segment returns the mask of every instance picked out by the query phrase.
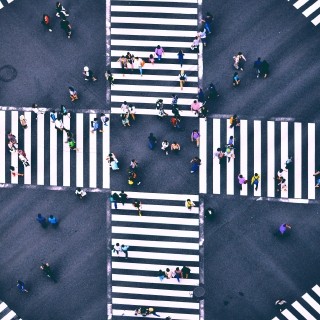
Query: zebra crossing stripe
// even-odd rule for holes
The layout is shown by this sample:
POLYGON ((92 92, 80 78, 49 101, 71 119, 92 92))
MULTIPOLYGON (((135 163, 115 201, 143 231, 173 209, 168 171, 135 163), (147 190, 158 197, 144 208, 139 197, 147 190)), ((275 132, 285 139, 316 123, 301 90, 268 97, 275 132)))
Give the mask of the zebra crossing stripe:
MULTIPOLYGON (((119 28, 111 28, 111 35, 116 35, 137 36, 146 36, 160 37, 165 35, 167 37, 182 37, 193 38, 198 34, 194 31, 188 31, 172 30, 168 30, 146 29, 141 29, 119 28)), ((162 56, 165 57, 165 54, 162 56)))
MULTIPOLYGON (((161 75, 157 75, 157 81, 177 81, 177 76, 161 75)), ((136 74, 126 74, 125 77, 126 80, 141 80, 141 76, 136 74)), ((143 74, 143 80, 149 80, 153 81, 155 80, 155 76, 153 75, 149 75, 145 74, 144 76, 143 74)), ((193 82, 197 83, 198 81, 198 77, 191 77, 193 76, 187 78, 189 83, 193 82)), ((115 74, 114 77, 114 79, 119 79, 117 80, 123 79, 122 75, 120 74, 115 74)), ((180 99, 179 97, 179 103, 183 100, 182 98, 180 99)), ((154 104, 157 99, 153 101, 154 104)), ((192 99, 189 100, 192 101, 192 99)))
POLYGON ((2 156, 0 158, 0 183, 5 183, 5 174, 6 166, 5 167, 6 160, 5 162, 6 156, 6 147, 7 149, 6 142, 7 138, 6 135, 5 116, 5 111, 0 111, 0 129, 1 127, 0 134, 0 151, 2 156))
POLYGON ((271 320, 281 320, 277 317, 275 317, 271 320))
MULTIPOLYGON (((248 160, 248 128, 247 130, 248 125, 247 120, 241 120, 240 132, 240 146, 241 144, 240 153, 240 172, 247 180, 248 178, 247 166, 248 160)), ((248 193, 248 184, 243 184, 240 193, 242 196, 246 196, 248 193)), ((235 137, 235 139, 239 139, 238 137, 235 137)))
POLYGON ((1 1, 0 2, 0 9, 2 9, 4 7, 1 1))
MULTIPOLYGON (((142 199, 163 200, 182 201, 186 201, 186 199, 189 199, 193 201, 199 201, 199 195, 179 194, 159 193, 136 192, 126 192, 128 191, 124 192, 127 194, 129 198, 134 199, 132 198, 142 199)), ((117 192, 115 193, 120 193, 119 189, 118 191, 116 190, 117 191, 112 191, 112 193, 117 192)))
POLYGON ((207 123, 206 119, 200 117, 199 122, 200 141, 199 152, 199 158, 201 159, 202 163, 199 168, 199 193, 207 193, 207 123))
MULTIPOLYGON (((235 194, 234 193, 234 159, 230 158, 229 158, 226 164, 227 164, 227 168, 226 172, 227 178, 226 176, 227 181, 226 185, 227 191, 226 189, 226 194, 231 195, 235 194)), ((234 136, 234 128, 230 128, 230 126, 229 119, 226 119, 226 131, 227 129, 226 135, 226 139, 225 144, 229 144, 228 143, 230 136, 234 136)), ((234 151, 232 151, 233 153, 234 155, 234 151)))
MULTIPOLYGON (((55 128, 55 124, 51 122, 50 127, 50 185, 53 186, 57 186, 57 130, 60 130, 55 128)), ((56 112, 55 115, 57 115, 56 112)))
MULTIPOLYGON (((19 124, 19 120, 18 111, 12 111, 11 116, 11 132, 16 136, 18 143, 18 144, 20 150, 19 141, 18 128, 19 124)), ((14 166, 15 169, 18 170, 18 162, 19 162, 17 153, 16 152, 12 152, 14 153, 11 153, 11 165, 14 166)), ((18 176, 12 176, 11 174, 11 183, 13 184, 17 184, 18 182, 18 176)), ((29 155, 28 155, 26 156, 31 156, 29 155)))
POLYGON ((24 168, 24 184, 31 184, 31 160, 32 162, 31 155, 32 157, 31 150, 31 144, 32 146, 31 139, 31 113, 29 112, 24 112, 24 115, 28 126, 27 129, 24 129, 24 150, 27 155, 28 159, 30 163, 30 166, 24 168))
POLYGON ((103 134, 103 150, 102 154, 103 172, 103 188, 110 188, 110 166, 107 164, 106 159, 108 155, 110 152, 110 120, 108 126, 104 126, 103 124, 104 131, 103 134))
POLYGON ((267 145, 268 149, 267 158, 267 196, 270 197, 274 197, 275 195, 275 186, 274 188, 275 183, 274 179, 275 169, 275 153, 274 155, 275 147, 275 122, 273 121, 268 121, 267 124, 267 145))
POLYGON ((259 186, 257 192, 254 187, 254 196, 261 196, 262 181, 261 176, 261 121, 254 120, 254 173, 258 173, 260 177, 259 186))
MULTIPOLYGON (((124 46, 126 51, 126 48, 131 47, 142 47, 144 48, 149 47, 154 49, 159 43, 159 41, 153 40, 127 40, 115 39, 111 39, 111 46, 124 46)), ((161 41, 161 44, 163 48, 179 48, 179 49, 183 48, 187 48, 191 47, 191 42, 175 41, 161 41)))
POLYGON ((294 197, 297 198, 302 198, 302 124, 300 123, 294 123, 294 184, 295 182, 294 191, 294 197))
POLYGON ((308 293, 305 293, 302 297, 312 308, 318 312, 319 315, 320 313, 320 304, 313 299, 308 293))
POLYGON ((289 320, 300 320, 298 319, 287 309, 286 309, 280 313, 282 313, 282 315, 283 315, 289 320))
MULTIPOLYGON (((97 165, 96 158, 97 152, 96 148, 97 134, 99 134, 98 130, 94 132, 90 132, 89 143, 89 168, 90 173, 89 178, 89 187, 91 188, 95 188, 96 186, 96 175, 97 165)), ((89 127, 91 131, 92 129, 91 124, 94 119, 95 117, 96 119, 96 114, 90 114, 89 121, 89 127)))
MULTIPOLYGON (((150 92, 169 93, 167 92, 174 93, 180 93, 181 91, 182 90, 178 86, 174 87, 170 86, 156 86, 148 85, 150 86, 140 85, 136 85, 116 84, 111 87, 111 90, 114 91, 136 92, 150 92)), ((197 87, 187 87, 183 89, 184 93, 197 94, 198 90, 197 91, 197 87)), ((178 85, 178 81, 177 79, 177 83, 178 85)))
MULTIPOLYGON (((123 103, 124 99, 129 103, 137 103, 142 104, 140 103, 147 104, 151 104, 155 107, 156 101, 160 98, 158 97, 150 97, 130 96, 125 96, 125 98, 124 97, 123 95, 114 95, 114 93, 111 97, 111 102, 123 103)), ((186 105, 190 106, 194 99, 191 99, 179 98, 179 103, 182 105, 186 105)), ((170 105, 171 103, 171 99, 169 98, 164 98, 163 100, 165 105, 170 105)), ((186 112, 184 109, 181 114, 183 116, 186 112)), ((195 117, 194 113, 189 112, 191 117, 192 113, 195 117)), ((138 109, 137 112, 139 111, 138 109)))
POLYGON ((317 285, 315 285, 312 289, 320 298, 320 287, 317 285))
POLYGON ((316 27, 320 22, 320 14, 315 18, 311 21, 316 27))
MULTIPOLYGON (((142 204, 142 211, 164 212, 183 213, 193 214, 197 214, 199 213, 199 209, 198 207, 194 207, 190 210, 183 206, 160 205, 154 204, 142 204)), ((132 204, 125 204, 123 205, 118 207, 118 210, 136 210, 138 209, 134 208, 132 204)))
POLYGON ((8 314, 4 316, 1 320, 12 320, 16 315, 16 313, 15 312, 11 310, 8 314))
MULTIPOLYGON (((167 7, 161 6, 163 7, 147 6, 130 6, 130 12, 134 12, 155 13, 162 13, 175 14, 178 12, 180 13, 178 14, 192 15, 190 14, 197 15, 197 8, 193 8, 175 7, 167 7)), ((127 13, 128 11, 128 7, 126 6, 120 6, 112 5, 111 8, 111 12, 123 12, 127 13)))
POLYGON ((320 0, 317 0, 316 2, 309 7, 304 11, 301 13, 306 17, 308 17, 309 16, 318 9, 320 8, 320 0))
MULTIPOLYGON (((288 134, 288 122, 281 122, 281 150, 280 152, 281 166, 282 169, 282 166, 288 158, 288 141, 289 143, 288 134)), ((288 198, 288 191, 282 190, 281 188, 281 197, 284 198, 288 198)), ((286 179, 286 183, 287 187, 289 186, 288 175, 289 174, 285 174, 284 177, 286 179)))
POLYGON ((297 9, 301 8, 302 6, 308 2, 310 1, 308 0, 298 0, 293 6, 297 9))
POLYGON ((15 0, 7 0, 7 1, 9 4, 13 2, 15 0))
POLYGON ((316 318, 311 315, 298 301, 295 301, 292 305, 305 319, 312 320, 316 320, 316 318))
POLYGON ((45 170, 44 159, 44 114, 39 113, 37 116, 37 185, 44 185, 44 168, 45 170))
POLYGON ((0 305, 0 313, 8 307, 6 303, 2 302, 0 305))
MULTIPOLYGON (((63 185, 66 186, 70 186, 70 148, 68 143, 65 143, 66 140, 67 142, 67 135, 66 131, 63 131, 63 185)), ((69 130, 70 130, 70 118, 67 116, 63 116, 63 122, 65 127, 69 130)))
MULTIPOLYGON (((143 68, 143 70, 166 70, 175 71, 173 70, 179 71, 177 74, 177 84, 178 82, 178 75, 181 70, 181 66, 178 64, 169 64, 165 63, 157 64, 156 63, 153 65, 149 63, 146 63, 143 68)), ((195 71, 198 69, 197 65, 185 65, 183 68, 187 76, 188 76, 188 72, 195 71)), ((111 62, 111 68, 114 69, 118 69, 121 67, 120 66, 119 62, 111 62)), ((184 87, 183 91, 185 92, 185 90, 189 87, 184 87)), ((111 87, 112 91, 113 89, 116 85, 116 84, 111 87)), ((179 86, 179 92, 181 92, 179 86)), ((143 76, 142 79, 143 81, 143 76)))
POLYGON ((76 152, 76 186, 79 187, 83 187, 83 157, 84 153, 83 144, 83 114, 81 113, 77 113, 76 116, 77 135, 76 136, 76 146, 80 150, 76 152))
MULTIPOLYGON (((220 167, 219 160, 220 159, 217 158, 213 159, 213 194, 220 194, 220 167)), ((220 119, 213 119, 213 147, 215 153, 216 149, 220 147, 220 119)))
POLYGON ((315 199, 315 188, 314 177, 313 175, 315 171, 315 124, 313 123, 308 123, 308 199, 315 199))
MULTIPOLYGON (((155 241, 147 240, 149 241, 141 240, 136 240, 130 239, 130 245, 135 246, 147 247, 158 248, 167 248, 169 247, 173 249, 178 249, 185 248, 191 250, 199 250, 199 243, 195 242, 179 242, 159 241, 155 241)), ((112 241, 115 243, 125 243, 129 240, 117 238, 112 241)))
POLYGON ((130 17, 130 20, 126 17, 111 17, 111 23, 140 24, 164 25, 183 26, 197 26, 197 19, 178 19, 158 18, 134 17, 130 17))
MULTIPOLYGON (((179 3, 192 3, 197 4, 198 2, 198 0, 161 0, 161 2, 179 3)), ((150 0, 131 0, 131 2, 150 2, 150 0)), ((112 0, 115 1, 123 1, 121 0, 112 0)))

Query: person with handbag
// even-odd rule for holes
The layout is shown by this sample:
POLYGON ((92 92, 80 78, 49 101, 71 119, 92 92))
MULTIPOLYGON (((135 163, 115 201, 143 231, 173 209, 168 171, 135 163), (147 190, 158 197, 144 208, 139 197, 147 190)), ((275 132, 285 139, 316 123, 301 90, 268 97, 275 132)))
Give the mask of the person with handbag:
POLYGON ((242 186, 245 184, 247 184, 247 181, 245 177, 244 178, 242 174, 239 174, 238 177, 239 186, 240 190, 242 190, 242 186))

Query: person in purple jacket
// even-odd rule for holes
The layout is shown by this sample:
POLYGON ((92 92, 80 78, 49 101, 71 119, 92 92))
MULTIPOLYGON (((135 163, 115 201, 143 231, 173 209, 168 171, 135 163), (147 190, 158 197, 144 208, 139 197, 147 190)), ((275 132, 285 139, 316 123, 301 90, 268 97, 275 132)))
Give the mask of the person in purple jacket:
POLYGON ((157 55, 158 59, 158 61, 160 61, 162 57, 163 53, 164 55, 164 50, 159 44, 155 49, 155 54, 157 55))

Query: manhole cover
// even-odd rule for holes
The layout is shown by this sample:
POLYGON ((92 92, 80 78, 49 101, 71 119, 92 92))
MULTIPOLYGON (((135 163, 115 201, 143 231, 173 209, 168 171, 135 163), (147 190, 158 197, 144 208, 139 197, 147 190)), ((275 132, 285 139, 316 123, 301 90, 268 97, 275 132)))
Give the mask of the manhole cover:
POLYGON ((13 66, 9 65, 5 65, 0 68, 0 80, 4 82, 9 82, 15 79, 17 75, 17 71, 16 70, 13 66))

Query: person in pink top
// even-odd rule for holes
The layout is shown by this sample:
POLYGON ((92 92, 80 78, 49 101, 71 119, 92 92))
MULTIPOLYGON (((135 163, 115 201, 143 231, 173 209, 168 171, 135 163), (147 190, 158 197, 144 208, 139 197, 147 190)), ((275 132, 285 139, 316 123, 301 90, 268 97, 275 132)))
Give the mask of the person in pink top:
POLYGON ((202 105, 201 103, 196 100, 195 99, 191 105, 191 111, 193 111, 196 113, 194 114, 199 114, 199 111, 202 105))
POLYGON ((163 53, 164 55, 164 50, 159 44, 155 49, 155 54, 157 55, 158 59, 158 61, 160 61, 162 57, 163 53))

